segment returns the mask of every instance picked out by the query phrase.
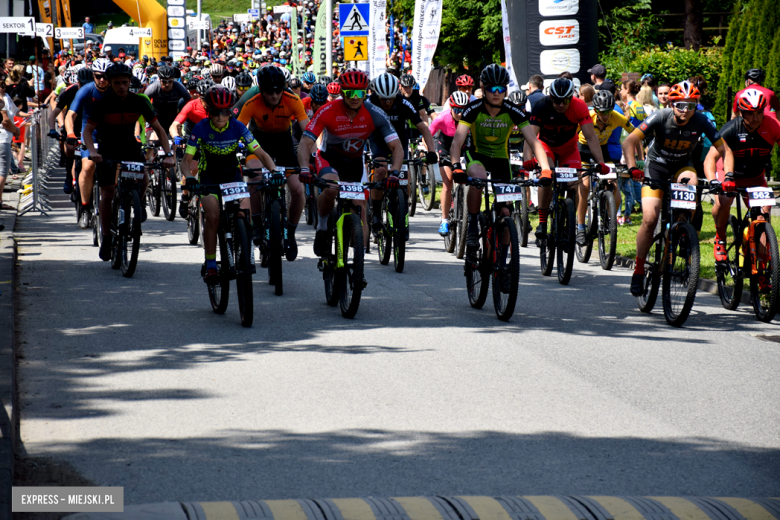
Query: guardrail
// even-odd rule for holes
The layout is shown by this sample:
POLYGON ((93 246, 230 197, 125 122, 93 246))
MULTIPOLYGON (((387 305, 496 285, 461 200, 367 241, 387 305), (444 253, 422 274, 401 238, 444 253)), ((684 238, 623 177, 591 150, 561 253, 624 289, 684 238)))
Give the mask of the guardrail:
POLYGON ((49 137, 46 131, 48 119, 49 107, 41 109, 36 109, 31 116, 30 123, 30 145, 32 164, 29 173, 22 182, 22 186, 19 212, 20 216, 32 211, 36 211, 48 217, 46 210, 52 210, 47 193, 48 188, 47 183, 52 169, 58 166, 60 155, 59 142, 49 137))

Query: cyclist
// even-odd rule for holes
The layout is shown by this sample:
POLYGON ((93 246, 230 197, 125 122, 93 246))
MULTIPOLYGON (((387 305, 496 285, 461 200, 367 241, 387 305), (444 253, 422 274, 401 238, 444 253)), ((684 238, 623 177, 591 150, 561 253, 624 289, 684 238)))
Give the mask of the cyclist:
POLYGON ((311 89, 308 97, 302 100, 307 116, 311 119, 319 110, 322 107, 328 102, 328 94, 327 89, 324 85, 318 84, 314 84, 311 89))
MULTIPOLYGON (((475 100, 478 98, 473 95, 474 79, 467 75, 461 75, 456 81, 457 91, 467 94, 470 102, 475 100)), ((439 115, 448 113, 451 107, 449 103, 450 101, 449 97, 445 102, 439 115)), ((437 116, 438 117, 435 111, 431 115, 434 120, 437 116)), ((509 100, 516 104, 511 98, 511 93, 509 100)))
MULTIPOLYGON (((349 68, 340 77, 344 98, 327 104, 317 112, 305 130, 298 148, 298 158, 301 164, 308 164, 308 158, 315 148, 317 139, 323 131, 327 131, 316 157, 317 174, 324 179, 337 181, 362 182, 365 177, 363 155, 366 142, 374 133, 386 142, 392 154, 392 170, 386 182, 389 187, 398 187, 398 175, 404 155, 399 138, 383 111, 365 100, 369 79, 364 72, 349 68)), ((314 255, 321 256, 327 246, 327 224, 337 194, 335 189, 325 189, 318 197, 318 222, 314 245, 314 255)), ((302 167, 300 177, 302 182, 311 183, 315 180, 307 167, 302 167)), ((368 240, 368 228, 365 221, 366 212, 362 211, 365 246, 368 240)), ((355 201, 364 209, 365 201, 355 201)))
POLYGON ((289 88, 292 92, 303 100, 310 96, 308 93, 302 91, 302 82, 298 79, 293 77, 289 80, 288 85, 289 88))
POLYGON ((762 69, 750 69, 745 74, 745 88, 737 93, 734 100, 732 109, 733 117, 737 117, 739 110, 738 101, 743 93, 748 89, 754 89, 762 92, 766 100, 767 104, 764 110, 765 115, 769 115, 772 117, 777 118, 780 111, 780 102, 774 92, 767 88, 762 86, 765 80, 766 74, 762 69))
POLYGON ((220 83, 222 86, 226 87, 230 91, 235 93, 236 89, 236 80, 233 76, 227 75, 225 76, 224 76, 220 83))
MULTIPOLYGON (((97 101, 105 95, 109 89, 109 83, 105 73, 111 63, 105 59, 98 59, 92 65, 93 76, 94 82, 78 90, 69 108, 65 121, 67 136, 67 144, 74 147, 77 145, 76 124, 77 118, 81 115, 81 138, 84 139, 84 130, 92 109, 97 101)), ((83 229, 88 228, 92 219, 92 211, 90 206, 96 163, 90 159, 90 151, 87 149, 82 151, 82 168, 78 178, 82 204, 79 210, 79 226, 83 229)), ((96 136, 92 135, 93 142, 96 136)))
MULTIPOLYGON (((564 76, 553 81, 549 88, 549 95, 545 96, 534 103, 531 114, 530 122, 534 135, 538 135, 549 162, 553 166, 573 168, 581 168, 582 161, 577 144, 577 130, 579 126, 585 137, 589 150, 599 166, 600 173, 605 174, 609 173, 609 168, 605 165, 600 146, 587 105, 581 99, 573 97, 575 89, 572 81, 564 76)), ((538 203, 539 225, 536 231, 537 243, 547 236, 546 225, 552 193, 551 186, 551 172, 542 172, 538 194, 538 203)), ((590 183, 586 177, 580 184, 578 190, 577 227, 576 242, 584 246, 586 242, 585 216, 587 211, 587 201, 590 183)), ((524 159, 531 157, 531 151, 527 139, 524 148, 524 159)), ((523 164, 526 170, 535 166, 535 161, 526 159, 523 164)), ((538 162, 540 156, 534 153, 538 162)))
MULTIPOLYGON (((687 81, 672 86, 668 98, 672 107, 657 111, 647 118, 624 141, 622 147, 627 166, 634 180, 640 181, 644 178, 669 182, 687 179, 689 184, 697 185, 697 178, 695 170, 691 164, 691 156, 696 144, 702 135, 706 135, 721 155, 725 155, 723 139, 704 114, 697 112, 696 107, 701 96, 699 90, 687 81), (655 135, 648 150, 644 172, 636 167, 635 148, 649 135, 655 135)), ((637 234, 636 248, 637 252, 635 267, 631 283, 631 295, 640 296, 643 290, 644 267, 646 256, 650 248, 664 193, 663 189, 654 189, 645 185, 642 189, 642 203, 643 217, 641 226, 637 234)))
MULTIPOLYGON (((184 181, 188 184, 217 184, 244 181, 236 156, 240 142, 243 142, 265 167, 272 171, 275 167, 273 160, 262 149, 245 125, 231 116, 231 109, 235 103, 235 97, 232 92, 220 85, 214 85, 204 96, 209 116, 196 124, 189 138, 182 161, 182 171, 189 172, 193 170, 191 162, 196 155, 200 153, 200 159, 197 164, 198 178, 189 177, 184 181)), ((220 218, 218 202, 216 195, 201 198, 205 219, 203 238, 206 257, 206 272, 203 280, 208 284, 216 284, 219 278, 216 261, 216 236, 220 218)), ((241 199, 241 207, 246 213, 251 209, 248 199, 241 199)))
MULTIPOLYGON (((427 149, 426 160, 427 164, 435 164, 438 160, 431 133, 412 105, 404 96, 399 93, 399 80, 393 75, 386 72, 374 79, 373 84, 374 90, 368 101, 377 107, 381 108, 391 123, 400 139, 404 154, 403 160, 408 160, 408 149, 409 139, 406 131, 408 122, 418 129, 423 137, 427 149)), ((382 190, 372 190, 372 227, 375 232, 380 231, 382 226, 381 217, 381 207, 383 195, 382 190)), ((383 143, 370 138, 369 142, 374 160, 386 160, 388 156, 388 150, 383 143)), ((379 182, 387 176, 387 167, 375 168, 373 182, 379 182)), ((408 218, 405 227, 405 234, 408 241, 408 218)), ((414 187, 406 185, 407 196, 414 187)))
MULTIPOLYGON (((780 144, 780 123, 772 117, 767 117, 764 111, 768 105, 768 100, 761 90, 749 88, 742 91, 736 100, 740 115, 724 125, 720 132, 724 141, 725 157, 715 148, 711 148, 704 162, 704 171, 707 178, 711 183, 721 183, 722 190, 726 193, 733 193, 735 189, 767 185, 765 173, 774 146, 780 144), (717 169, 717 161, 723 156, 723 167, 717 169)), ((733 197, 719 196, 715 201, 712 212, 716 227, 714 254, 716 262, 728 261, 725 247, 726 229, 733 197)), ((762 207, 762 214, 758 219, 769 221, 771 207, 762 207)))
MULTIPOLYGON (((459 157, 467 137, 470 131, 473 145, 473 149, 466 152, 466 172, 464 172, 459 161, 453 164, 453 181, 463 183, 466 176, 485 180, 489 170, 493 180, 509 180, 511 176, 508 148, 508 141, 513 127, 517 126, 525 136, 526 145, 536 153, 543 169, 542 178, 552 179, 545 150, 529 124, 528 118, 522 108, 506 100, 509 75, 505 68, 496 64, 490 64, 481 72, 480 81, 484 97, 468 104, 460 120, 450 148, 450 158, 459 157)), ((467 247, 471 252, 479 247, 478 215, 481 206, 482 196, 480 190, 469 190, 467 198, 468 214, 467 247)), ((508 208, 504 206, 502 213, 507 214, 508 208)))
MULTIPOLYGON (((69 108, 72 104, 79 89, 93 82, 93 73, 90 68, 84 67, 79 70, 76 74, 76 81, 61 92, 57 99, 57 103, 55 109, 51 112, 49 120, 50 128, 49 137, 53 138, 57 138, 57 133, 54 127, 54 123, 61 112, 67 114, 69 108)), ((64 146, 65 157, 66 177, 64 189, 65 194, 70 194, 73 189, 73 178, 79 174, 75 170, 75 145, 66 142, 64 146)), ((80 112, 76 117, 73 126, 74 129, 79 128, 78 136, 82 127, 82 120, 80 112)), ((64 138, 68 135, 64 125, 61 130, 61 137, 64 138)))
POLYGON ((341 84, 338 82, 332 82, 327 85, 328 97, 328 102, 333 101, 341 97, 341 84))
MULTIPOLYGON (((192 99, 186 87, 175 80, 175 73, 173 67, 165 66, 161 66, 158 71, 159 81, 153 83, 146 89, 145 93, 158 115, 160 124, 165 130, 169 129, 177 115, 179 101, 183 99, 187 102, 192 99)), ((150 134, 150 140, 166 140, 168 135, 164 133, 162 135, 150 134)))
POLYGON ((430 101, 420 94, 419 87, 414 77, 410 74, 403 74, 400 79, 400 89, 402 93, 409 101, 418 112, 423 122, 427 124, 430 116, 434 111, 430 107, 430 101))
MULTIPOLYGON (((269 152, 277 163, 286 167, 298 167, 291 130, 292 119, 297 120, 304 129, 309 122, 300 98, 285 89, 286 79, 279 67, 267 66, 261 69, 258 75, 258 80, 261 92, 246 103, 241 110, 238 120, 247 125, 252 119, 258 129, 253 134, 262 147, 269 152)), ((286 233, 288 241, 287 260, 292 262, 297 256, 297 246, 295 235, 305 201, 303 187, 297 177, 291 176, 287 181, 291 197, 286 233)), ((262 192, 256 191, 251 195, 253 224, 253 237, 256 244, 262 241, 262 192)), ((246 163, 251 168, 260 168, 257 158, 249 156, 246 163)))
MULTIPOLYGON (((110 82, 111 88, 104 97, 97 101, 91 111, 82 135, 86 146, 94 163, 100 163, 104 160, 142 162, 144 161, 140 143, 135 139, 134 132, 139 117, 143 116, 155 132, 162 135, 164 132, 153 109, 148 101, 129 91, 133 75, 131 69, 122 63, 116 63, 108 68, 105 73, 110 82), (100 144, 99 153, 95 147, 92 131, 97 131, 97 140, 100 144)), ((110 168, 103 164, 97 173, 98 183, 100 187, 100 214, 102 229, 109 232, 103 239, 99 253, 100 258, 104 261, 110 260, 112 245, 111 222, 112 208, 118 168, 110 168)), ((167 139, 162 144, 166 154, 163 164, 167 167, 173 167, 175 163, 167 139)), ((147 175, 141 193, 145 193, 148 180, 147 175)), ((142 211, 142 221, 145 220, 145 207, 142 211)))
POLYGON ((312 88, 316 82, 316 75, 312 72, 309 71, 304 73, 301 78, 303 88, 303 92, 310 93, 312 88))
MULTIPOLYGON (((208 107, 204 96, 214 84, 211 80, 198 81, 197 90, 198 97, 188 102, 178 115, 169 129, 170 136, 172 137, 175 146, 183 146, 188 141, 193 129, 199 122, 208 117, 208 107)), ((187 218, 188 212, 189 193, 183 184, 181 202, 179 206, 179 213, 182 218, 187 218)), ((197 161, 200 157, 198 153, 195 156, 196 161, 192 165, 192 170, 186 170, 182 168, 183 176, 194 175, 197 170, 197 161)))
MULTIPOLYGON (((241 72, 236 78, 236 88, 237 98, 239 99, 249 90, 253 87, 252 77, 249 73, 245 72, 241 72)), ((236 114, 233 115, 236 116, 236 114)))
MULTIPOLYGON (((439 156, 441 165, 442 181, 441 207, 442 213, 441 223, 438 231, 440 235, 445 236, 449 233, 449 212, 452 201, 452 161, 450 155, 452 141, 463 113, 469 102, 469 95, 461 91, 456 91, 447 99, 450 109, 446 112, 442 111, 439 115, 431 124, 430 133, 436 136, 435 143, 435 149, 439 156)), ((459 154, 456 163, 461 159, 459 154)), ((463 151, 469 146, 465 144, 463 151)))

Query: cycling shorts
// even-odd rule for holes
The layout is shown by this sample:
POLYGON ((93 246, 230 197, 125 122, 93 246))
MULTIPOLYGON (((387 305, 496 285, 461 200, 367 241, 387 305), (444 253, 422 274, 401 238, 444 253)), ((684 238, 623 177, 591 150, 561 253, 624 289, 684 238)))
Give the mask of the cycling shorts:
MULTIPOLYGON (((299 166, 292 135, 289 131, 274 133, 267 133, 256 131, 253 135, 263 150, 270 155, 276 166, 293 167, 299 166)), ((253 153, 247 157, 247 161, 254 159, 258 159, 253 153)))
POLYGON ((362 157, 352 158, 341 157, 337 154, 328 152, 318 151, 316 159, 316 166, 319 177, 330 173, 338 175, 339 179, 346 182, 363 182, 367 178, 363 162, 362 157))
POLYGON ((577 168, 582 168, 582 159, 579 151, 576 145, 576 140, 567 143, 563 146, 559 147, 552 147, 543 141, 540 141, 550 161, 550 166, 552 167, 557 164, 558 167, 577 168))
MULTIPOLYGON (((377 143, 372 137, 367 141, 374 159, 379 158, 385 158, 389 159, 392 155, 389 149, 385 145, 384 143, 377 143)), ((404 146, 404 161, 408 160, 409 156, 409 150, 408 146, 404 146)))
POLYGON ((509 181, 511 178, 511 171, 509 159, 503 158, 491 158, 475 152, 467 151, 465 156, 467 165, 466 166, 467 171, 473 164, 482 165, 490 175, 490 179, 500 181, 509 181))
MULTIPOLYGON (((651 160, 646 161, 645 178, 648 179, 669 182, 674 182, 678 180, 681 174, 688 172, 692 172, 695 179, 697 174, 695 168, 687 162, 681 163, 676 163, 668 165, 663 165, 651 160)), ((641 193, 642 198, 648 197, 662 199, 664 193, 664 189, 655 190, 648 186, 643 186, 641 193)))
POLYGON ((208 172, 203 172, 198 175, 199 182, 202 184, 220 184, 238 182, 243 182, 244 178, 242 172, 237 169, 231 178, 229 175, 227 176, 224 174, 213 175, 209 175, 208 172))
MULTIPOLYGON (((578 142, 578 150, 581 156, 582 164, 588 164, 592 158, 595 163, 595 158, 591 153, 589 147, 578 142)), ((612 162, 616 164, 619 164, 622 158, 622 155, 616 158, 611 156, 608 149, 608 145, 606 144, 600 146, 605 163, 606 162, 612 162)))
POLYGON ((452 168, 452 163, 450 155, 450 149, 446 147, 445 143, 443 143, 438 139, 434 141, 435 146, 435 150, 439 156, 441 166, 448 167, 452 168))

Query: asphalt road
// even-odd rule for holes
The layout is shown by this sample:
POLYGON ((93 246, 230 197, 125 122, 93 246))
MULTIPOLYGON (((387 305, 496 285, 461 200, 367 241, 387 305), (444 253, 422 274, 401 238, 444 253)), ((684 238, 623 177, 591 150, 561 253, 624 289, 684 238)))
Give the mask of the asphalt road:
POLYGON ((55 195, 56 211, 48 218, 32 214, 18 219, 20 274, 19 311, 21 435, 27 454, 65 459, 96 484, 125 486, 125 504, 183 500, 222 500, 441 494, 554 494, 780 496, 780 343, 758 339, 758 335, 780 336, 777 325, 757 323, 749 307, 728 313, 714 296, 700 292, 685 329, 669 328, 660 313, 641 315, 628 291, 630 271, 577 264, 569 287, 540 275, 536 247, 523 250, 519 306, 509 324, 496 320, 490 299, 482 311, 469 308, 461 262, 443 251, 436 215, 423 212, 413 218, 406 272, 398 274, 371 255, 366 274, 369 284, 354 321, 325 304, 323 286, 311 248, 313 233, 306 225, 299 231, 300 259, 284 264, 285 294, 277 298, 260 268, 254 284, 255 326, 241 328, 234 293, 226 315, 213 314, 200 273, 203 250, 187 245, 184 222, 151 218, 145 224, 138 270, 130 280, 99 260, 90 233, 78 230, 71 204, 55 195))

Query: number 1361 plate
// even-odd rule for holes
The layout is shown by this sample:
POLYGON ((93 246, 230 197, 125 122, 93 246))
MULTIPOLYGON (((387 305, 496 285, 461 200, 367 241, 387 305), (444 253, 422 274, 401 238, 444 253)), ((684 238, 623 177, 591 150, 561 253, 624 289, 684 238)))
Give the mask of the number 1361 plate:
POLYGON ((231 201, 249 197, 246 182, 234 182, 230 183, 220 184, 220 188, 222 193, 222 198, 223 202, 231 201))
POLYGON ((522 200, 522 187, 517 185, 505 184, 494 184, 494 188, 497 202, 505 202, 518 200, 522 200))
POLYGON ((756 207, 773 206, 777 204, 774 196, 774 192, 768 187, 750 187, 745 190, 748 192, 749 200, 749 207, 756 207))
POLYGON ((355 183, 339 181, 340 198, 345 199, 361 200, 365 200, 364 187, 362 183, 355 183))

